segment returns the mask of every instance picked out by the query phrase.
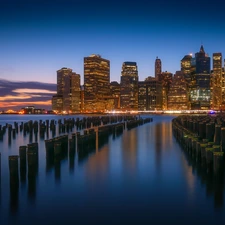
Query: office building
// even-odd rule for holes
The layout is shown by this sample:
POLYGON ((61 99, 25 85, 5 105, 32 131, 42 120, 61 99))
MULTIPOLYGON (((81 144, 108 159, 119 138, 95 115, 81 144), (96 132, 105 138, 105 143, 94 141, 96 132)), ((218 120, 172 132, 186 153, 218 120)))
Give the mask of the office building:
POLYGON ((122 66, 121 79, 121 96, 120 94, 121 100, 121 109, 125 111, 128 110, 128 111, 131 110, 137 111, 138 109, 138 70, 136 62, 124 62, 122 66))
POLYGON ((211 107, 210 105, 212 101, 211 100, 210 84, 211 80, 210 62, 210 58, 205 52, 203 46, 201 46, 200 51, 195 54, 195 72, 194 77, 193 84, 190 91, 190 97, 189 95, 190 101, 190 108, 193 109, 208 109, 211 107))
POLYGON ((157 80, 158 79, 151 77, 149 77, 145 79, 146 87, 146 109, 149 110, 162 110, 163 108, 163 87, 162 82, 157 80))
POLYGON ((120 85, 117 81, 114 81, 110 83, 110 89, 112 98, 114 101, 114 105, 113 109, 115 110, 120 109, 120 94, 121 90, 120 85))
POLYGON ((196 72, 196 74, 210 74, 210 58, 205 52, 203 45, 201 45, 200 50, 199 52, 195 53, 196 72))
POLYGON ((147 93, 146 82, 144 81, 139 81, 138 84, 138 111, 146 111, 147 109, 147 105, 146 103, 147 99, 147 93))
POLYGON ((155 78, 158 79, 158 77, 162 72, 162 65, 161 60, 157 57, 156 56, 155 65, 155 78))
POLYGON ((212 108, 215 110, 219 110, 221 109, 222 99, 222 54, 220 53, 213 53, 213 65, 212 82, 212 108))
POLYGON ((52 110, 59 112, 72 113, 79 113, 80 111, 80 106, 81 102, 80 97, 80 75, 75 73, 69 68, 64 67, 57 71, 57 95, 53 96, 52 101, 52 110))
POLYGON ((173 74, 169 72, 165 71, 166 72, 162 72, 158 77, 158 82, 159 80, 162 84, 162 108, 163 110, 167 110, 168 97, 168 93, 170 88, 170 86, 172 82, 173 74))
POLYGON ((184 73, 181 71, 177 71, 172 80, 172 81, 169 92, 168 93, 168 110, 187 110, 188 108, 188 91, 184 73))
POLYGON ((110 61, 106 59, 104 59, 99 55, 94 54, 84 58, 84 104, 85 112, 103 112, 112 107, 111 98, 109 101, 110 93, 110 61))

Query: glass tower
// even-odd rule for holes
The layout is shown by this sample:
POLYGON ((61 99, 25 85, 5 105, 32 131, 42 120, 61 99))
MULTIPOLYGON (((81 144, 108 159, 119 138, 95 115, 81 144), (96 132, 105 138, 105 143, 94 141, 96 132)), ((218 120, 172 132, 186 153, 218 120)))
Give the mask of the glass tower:
POLYGON ((124 110, 138 110, 138 70, 136 62, 124 62, 122 66, 121 79, 121 109, 124 110))

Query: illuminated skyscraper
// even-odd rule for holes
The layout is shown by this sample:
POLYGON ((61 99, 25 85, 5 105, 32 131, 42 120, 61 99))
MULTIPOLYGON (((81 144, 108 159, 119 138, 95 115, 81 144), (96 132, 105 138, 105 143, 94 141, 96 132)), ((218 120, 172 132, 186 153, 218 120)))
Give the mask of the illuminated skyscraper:
POLYGON ((170 91, 170 86, 172 82, 173 74, 169 72, 165 71, 166 72, 162 72, 159 76, 158 74, 158 82, 159 80, 162 84, 162 108, 163 110, 167 110, 168 95, 169 89, 170 91))
POLYGON ((188 55, 185 55, 181 61, 181 70, 184 75, 185 80, 187 85, 188 101, 188 109, 192 108, 191 107, 190 97, 191 91, 192 90, 195 88, 196 84, 196 79, 195 75, 196 65, 195 58, 192 57, 192 54, 188 55))
POLYGON ((147 107, 146 108, 147 104, 146 106, 147 95, 146 82, 144 81, 139 81, 138 84, 138 110, 141 111, 146 111, 147 107))
POLYGON ((213 66, 212 83, 212 108, 216 110, 217 110, 221 109, 222 99, 222 54, 220 53, 213 53, 213 66))
POLYGON ((221 83, 222 89, 222 101, 221 106, 222 104, 221 109, 224 110, 225 110, 225 59, 224 62, 224 67, 222 69, 222 85, 221 83))
POLYGON ((162 67, 161 60, 157 57, 155 61, 155 78, 158 79, 158 77, 162 72, 162 67))
POLYGON ((138 110, 138 71, 136 62, 124 62, 122 66, 121 79, 121 109, 124 110, 138 110))
POLYGON ((120 107, 120 90, 121 92, 120 88, 120 84, 118 82, 114 81, 110 83, 110 85, 111 95, 114 100, 114 105, 113 109, 119 109, 120 107))
POLYGON ((188 79, 190 74, 191 74, 192 60, 192 55, 185 55, 181 61, 181 70, 183 73, 186 79, 186 75, 188 79))
POLYGON ((74 113, 79 113, 81 110, 81 96, 80 79, 80 75, 75 73, 72 73, 71 78, 70 84, 71 86, 70 85, 71 99, 71 111, 74 113))
POLYGON ((195 62, 196 68, 194 76, 193 86, 191 90, 190 91, 190 99, 191 109, 209 109, 210 107, 210 101, 211 96, 210 87, 211 72, 210 69, 210 58, 205 52, 203 46, 201 46, 200 51, 195 54, 195 62))
POLYGON ((73 72, 72 73, 72 69, 66 68, 64 67, 57 71, 57 95, 53 96, 52 103, 52 109, 60 112, 65 111, 68 113, 79 113, 80 111, 80 75, 73 72))
POLYGON ((188 108, 188 98, 187 85, 184 74, 182 71, 177 71, 173 78, 172 83, 170 89, 168 93, 168 110, 187 110, 188 108))
POLYGON ((195 54, 196 70, 196 74, 210 74, 211 70, 210 72, 210 57, 206 54, 202 45, 201 44, 200 51, 195 54))
POLYGON ((163 86, 162 82, 157 80, 158 79, 151 77, 149 77, 145 79, 146 87, 146 93, 147 97, 146 102, 146 109, 149 110, 162 110, 163 102, 163 86))
POLYGON ((109 104, 108 99, 110 96, 110 61, 106 59, 101 58, 101 57, 102 56, 94 54, 84 58, 84 107, 86 112, 103 112, 108 109, 107 108, 109 104))

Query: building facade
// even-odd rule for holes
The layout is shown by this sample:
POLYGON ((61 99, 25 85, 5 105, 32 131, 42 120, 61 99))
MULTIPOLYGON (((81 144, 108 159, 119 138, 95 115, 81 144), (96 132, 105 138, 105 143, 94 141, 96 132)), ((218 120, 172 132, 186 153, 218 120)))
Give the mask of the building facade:
POLYGON ((110 106, 111 103, 108 100, 110 96, 110 61, 106 59, 104 59, 99 55, 93 54, 88 57, 84 57, 84 104, 85 112, 103 112, 107 110, 110 106))
POLYGON ((80 106, 81 102, 80 95, 80 75, 75 73, 69 68, 64 67, 57 71, 57 95, 53 96, 52 101, 52 110, 56 111, 60 113, 62 112, 71 113, 80 113, 80 106))
POLYGON ((211 70, 210 72, 210 58, 205 52, 203 45, 201 45, 200 50, 199 52, 195 53, 196 72, 196 74, 210 74, 211 70))
POLYGON ((121 95, 120 93, 121 100, 120 102, 121 106, 121 110, 125 110, 124 111, 128 110, 133 110, 137 111, 138 109, 138 70, 136 62, 124 62, 122 66, 121 79, 121 95))
POLYGON ((147 93, 146 82, 144 81, 139 81, 138 84, 138 110, 141 111, 146 111, 147 109, 147 103, 146 105, 147 97, 147 93))
POLYGON ((115 110, 120 109, 120 94, 121 90, 120 85, 118 82, 114 81, 110 83, 110 87, 111 95, 114 100, 114 105, 113 109, 115 110))
POLYGON ((190 108, 193 109, 210 109, 211 105, 211 99, 210 82, 211 78, 210 63, 210 58, 205 52, 203 46, 200 46, 200 51, 195 54, 195 73, 193 77, 193 83, 192 87, 190 91, 190 108))
POLYGON ((146 109, 149 110, 162 110, 163 108, 163 87, 162 82, 158 81, 156 78, 149 77, 145 79, 146 85, 146 96, 147 94, 146 103, 146 109))
POLYGON ((222 54, 220 53, 213 53, 213 65, 212 82, 212 108, 215 110, 219 110, 221 109, 222 101, 222 54))
POLYGON ((170 89, 168 93, 168 110, 187 110, 188 108, 188 91, 187 84, 186 82, 184 73, 181 71, 177 71, 173 78, 170 89))
POLYGON ((168 92, 169 92, 172 81, 173 75, 172 73, 165 71, 166 72, 162 72, 158 77, 158 82, 159 80, 162 84, 162 108, 163 110, 167 110, 168 106, 168 92))
POLYGON ((162 72, 162 65, 161 60, 157 57, 156 56, 155 65, 155 77, 158 81, 158 77, 162 72))

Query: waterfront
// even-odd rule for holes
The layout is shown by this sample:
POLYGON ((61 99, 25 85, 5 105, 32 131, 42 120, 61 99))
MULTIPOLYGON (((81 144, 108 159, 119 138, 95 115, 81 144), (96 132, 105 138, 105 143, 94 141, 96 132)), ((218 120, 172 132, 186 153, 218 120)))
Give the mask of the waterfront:
MULTIPOLYGON (((114 138, 110 136, 108 143, 86 155, 80 156, 76 154, 73 162, 69 157, 49 169, 46 164, 44 141, 38 138, 39 146, 38 174, 34 182, 30 183, 27 179, 20 183, 17 199, 10 197, 8 155, 18 154, 19 145, 29 144, 29 136, 20 135, 9 143, 6 137, 0 142, 1 160, 1 214, 0 218, 1 224, 40 224, 44 223, 53 224, 147 224, 193 224, 197 223, 212 224, 225 222, 224 191, 224 177, 217 180, 189 158, 179 146, 172 134, 172 116, 166 115, 151 115, 154 121, 130 130, 125 130, 123 134, 114 138)), ((38 119, 44 120, 54 118, 58 120, 58 116, 0 116, 0 124, 12 123, 19 118, 19 122, 38 119)))

